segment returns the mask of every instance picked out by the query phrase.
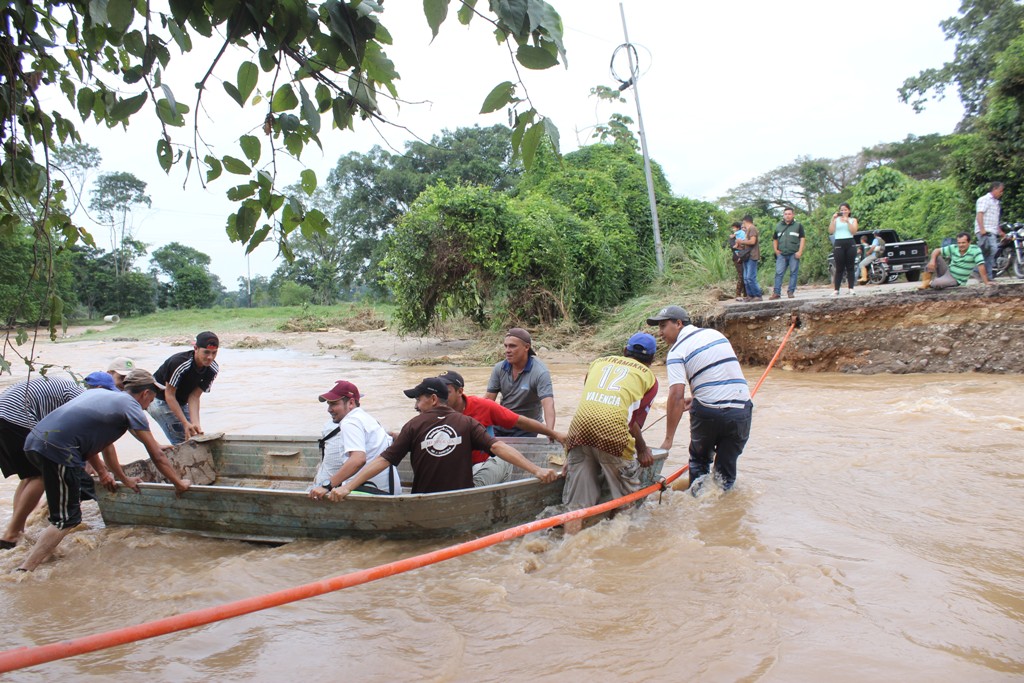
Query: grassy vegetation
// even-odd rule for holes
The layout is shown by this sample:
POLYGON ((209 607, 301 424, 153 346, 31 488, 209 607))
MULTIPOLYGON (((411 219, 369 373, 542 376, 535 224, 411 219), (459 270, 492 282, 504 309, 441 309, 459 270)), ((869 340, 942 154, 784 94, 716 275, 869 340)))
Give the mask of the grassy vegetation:
POLYGON ((360 325, 359 329, 379 328, 389 324, 393 307, 389 304, 342 304, 335 306, 301 306, 248 308, 221 308, 162 311, 154 314, 123 319, 117 325, 108 325, 98 321, 74 321, 72 325, 88 325, 91 329, 84 334, 84 338, 110 339, 114 337, 149 338, 188 335, 208 329, 220 334, 243 333, 262 333, 278 331, 314 331, 320 329, 360 325))

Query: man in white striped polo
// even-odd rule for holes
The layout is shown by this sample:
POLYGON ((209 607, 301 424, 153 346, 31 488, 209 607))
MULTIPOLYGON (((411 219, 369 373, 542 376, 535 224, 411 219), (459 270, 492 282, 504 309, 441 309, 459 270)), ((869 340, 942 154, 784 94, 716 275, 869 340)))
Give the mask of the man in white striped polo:
POLYGON ((666 363, 670 388, 668 400, 665 439, 661 447, 668 450, 672 447, 677 427, 684 411, 690 411, 689 473, 692 494, 697 495, 711 473, 713 463, 714 477, 725 491, 731 489, 736 479, 736 464, 749 437, 753 406, 748 385, 732 346, 724 336, 716 330, 694 326, 687 311, 679 306, 667 306, 647 320, 649 325, 656 325, 669 348, 666 363), (692 397, 686 397, 686 384, 690 385, 692 397))

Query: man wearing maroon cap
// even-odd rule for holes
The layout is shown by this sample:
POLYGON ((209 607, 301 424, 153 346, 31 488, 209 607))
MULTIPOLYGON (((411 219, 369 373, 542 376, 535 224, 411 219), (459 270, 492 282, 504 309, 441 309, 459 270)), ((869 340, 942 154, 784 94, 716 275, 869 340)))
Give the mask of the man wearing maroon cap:
MULTIPOLYGON (((549 429, 554 429, 556 418, 552 384, 549 371, 537 357, 532 345, 532 337, 524 328, 510 328, 503 341, 506 360, 498 363, 493 367, 484 398, 494 401, 501 394, 501 405, 516 413, 537 421, 543 421, 549 429)), ((496 436, 532 436, 529 432, 517 428, 512 430, 495 429, 496 436)))
MULTIPOLYGON (((464 378, 453 370, 446 370, 437 376, 448 385, 448 404, 452 409, 475 419, 493 436, 495 427, 507 430, 517 429, 534 434, 540 434, 564 444, 565 434, 549 429, 545 424, 517 414, 491 400, 464 394, 464 378)), ((474 486, 483 486, 512 480, 515 469, 511 464, 484 451, 473 451, 473 476, 474 486)))
MULTIPOLYGON (((320 395, 319 400, 326 403, 331 419, 325 426, 320 440, 321 462, 308 495, 315 500, 320 500, 332 490, 349 480, 362 468, 376 458, 392 443, 392 439, 378 422, 359 406, 362 395, 353 383, 340 379, 330 390, 320 395)), ((377 495, 397 495, 401 493, 401 484, 396 467, 392 465, 354 490, 377 495)))
POLYGON ((424 378, 419 385, 404 392, 406 396, 416 400, 415 408, 420 414, 405 425, 390 447, 378 458, 366 465, 349 481, 329 493, 328 498, 335 501, 341 501, 352 491, 384 470, 390 465, 397 465, 411 452, 411 462, 414 474, 412 493, 432 493, 473 487, 472 464, 472 451, 476 449, 488 451, 533 475, 545 483, 553 482, 558 476, 554 470, 543 468, 531 462, 510 445, 496 440, 486 432, 479 422, 457 412, 447 405, 448 393, 447 385, 437 377, 424 378))
POLYGON ((204 433, 200 424, 200 399, 202 394, 210 391, 211 384, 219 373, 219 366, 215 360, 219 349, 219 338, 212 332, 206 331, 198 334, 193 349, 176 354, 167 359, 154 374, 159 384, 165 387, 158 390, 157 396, 147 411, 161 427, 172 444, 179 444, 192 437, 204 433))

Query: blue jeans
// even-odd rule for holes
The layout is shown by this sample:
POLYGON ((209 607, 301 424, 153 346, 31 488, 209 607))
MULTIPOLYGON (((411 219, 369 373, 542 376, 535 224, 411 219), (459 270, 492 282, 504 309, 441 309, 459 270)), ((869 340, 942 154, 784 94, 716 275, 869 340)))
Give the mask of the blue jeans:
POLYGON ((799 270, 800 260, 795 254, 780 254, 776 256, 776 264, 774 290, 774 294, 781 295, 781 288, 783 276, 788 268, 790 272, 790 277, 787 291, 791 293, 795 292, 797 285, 797 279, 799 270))
MULTIPOLYGON (((154 399, 148 409, 149 415, 160 425, 172 446, 185 442, 185 430, 184 426, 173 414, 165 401, 158 399, 154 399)), ((189 409, 187 405, 181 405, 182 412, 189 421, 190 419, 189 409)))
POLYGON ((752 259, 749 259, 743 262, 744 274, 744 281, 746 292, 748 297, 760 297, 764 294, 757 281, 757 275, 759 262, 752 259))
POLYGON ((998 246, 999 241, 995 235, 986 233, 986 234, 978 237, 977 243, 982 252, 987 276, 990 280, 995 278, 995 256, 998 246))

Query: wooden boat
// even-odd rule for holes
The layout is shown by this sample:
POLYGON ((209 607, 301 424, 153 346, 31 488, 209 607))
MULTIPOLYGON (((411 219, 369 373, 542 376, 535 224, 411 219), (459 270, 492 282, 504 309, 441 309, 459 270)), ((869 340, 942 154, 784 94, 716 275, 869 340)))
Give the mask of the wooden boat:
MULTIPOLYGON (((149 459, 125 465, 126 474, 143 478, 139 494, 123 486, 114 494, 97 485, 98 505, 106 525, 141 525, 189 531, 209 536, 277 543, 303 538, 322 539, 387 537, 397 539, 455 536, 495 531, 539 518, 547 508, 561 504, 564 478, 546 485, 518 469, 519 480, 477 488, 426 494, 403 493, 397 496, 352 495, 342 502, 313 501, 306 493, 321 459, 315 438, 277 436, 227 436, 216 434, 195 438, 177 447, 171 457, 180 473, 194 482, 189 491, 178 498, 172 485, 164 482, 149 459)), ((505 439, 538 465, 554 467, 565 456, 561 446, 536 437, 505 439)), ((645 486, 659 475, 668 452, 656 452, 655 465, 644 470, 645 486)), ((406 492, 413 477, 407 457, 399 468, 406 492)))

